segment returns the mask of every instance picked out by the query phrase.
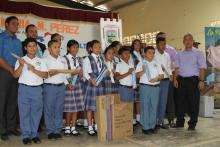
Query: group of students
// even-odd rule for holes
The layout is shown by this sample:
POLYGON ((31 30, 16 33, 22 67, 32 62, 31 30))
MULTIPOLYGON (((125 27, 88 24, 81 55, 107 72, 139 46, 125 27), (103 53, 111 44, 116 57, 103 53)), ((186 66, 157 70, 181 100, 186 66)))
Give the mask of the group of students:
MULTIPOLYGON (((51 39, 48 43, 48 49, 42 48, 33 36, 27 36, 23 44, 25 56, 18 58, 17 61, 11 57, 12 61, 16 61, 15 65, 11 64, 14 69, 12 72, 13 77, 18 78, 18 105, 20 121, 20 126, 23 144, 37 143, 41 142, 38 135, 38 129, 42 115, 44 116, 45 130, 49 140, 62 138, 61 132, 63 127, 63 112, 65 112, 66 125, 64 135, 70 135, 79 136, 80 134, 76 127, 78 112, 84 112, 86 118, 88 122, 88 134, 92 136, 97 134, 97 126, 95 123, 96 101, 96 96, 116 93, 120 94, 121 101, 133 103, 136 113, 134 118, 141 124, 143 133, 146 134, 156 133, 158 128, 168 128, 164 124, 164 120, 170 87, 170 83, 174 82, 175 87, 181 87, 181 83, 178 83, 178 71, 182 72, 182 58, 177 56, 176 72, 174 72, 172 57, 166 51, 166 40, 163 33, 159 33, 156 39, 156 49, 152 46, 142 47, 141 41, 137 39, 132 42, 131 48, 123 47, 120 42, 115 41, 102 52, 101 45, 98 40, 94 40, 87 43, 88 56, 82 58, 77 55, 79 48, 79 43, 75 40, 69 40, 67 44, 67 53, 63 56, 60 55, 61 35, 57 34, 52 35, 51 39)), ((177 102, 177 122, 183 122, 185 111, 182 105, 185 104, 183 95, 180 103, 177 102)), ((189 129, 194 131, 198 115, 196 111, 190 109, 189 113, 193 120, 189 129)), ((6 21, 6 33, 10 32, 10 23, 19 20, 15 17, 9 17, 6 21)), ((188 34, 184 36, 185 45, 190 47, 189 42, 193 40, 192 35, 188 34)), ((36 27, 33 25, 29 25, 25 31, 29 29, 36 33, 36 27)), ((0 59, 5 60, 3 48, 0 48, 0 59)), ((21 57, 23 54, 18 51, 10 50, 21 57)), ((181 89, 181 92, 190 93, 190 90, 181 89)), ((202 63, 198 70, 206 68, 202 63)), ((183 124, 177 124, 176 127, 183 127, 183 124)), ((1 72, 5 69, 1 64, 1 72)), ((194 79, 195 83, 198 84, 198 79, 194 79)), ((190 68, 190 65, 186 65, 186 68, 190 68)), ((201 72, 200 78, 204 78, 201 72)), ((199 83, 201 90, 203 85, 199 83)), ((197 64, 197 60, 195 59, 194 63, 197 64)), ((192 107, 196 106, 193 102, 192 107)), ((203 59, 200 59, 203 64, 203 59)), ((186 78, 182 76, 182 79, 186 78)), ((185 83, 185 86, 189 83, 185 83)))

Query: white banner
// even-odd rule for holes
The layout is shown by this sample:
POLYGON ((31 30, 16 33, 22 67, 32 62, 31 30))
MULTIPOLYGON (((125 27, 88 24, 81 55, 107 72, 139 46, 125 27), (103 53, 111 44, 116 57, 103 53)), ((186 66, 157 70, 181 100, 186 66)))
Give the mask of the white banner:
POLYGON ((60 33, 63 37, 63 39, 61 47, 61 53, 63 56, 66 52, 66 46, 68 41, 72 39, 74 39, 78 41, 80 45, 79 56, 83 56, 87 54, 86 51, 86 43, 89 41, 96 39, 96 40, 100 40, 100 30, 99 23, 84 22, 74 21, 59 20, 42 18, 31 14, 24 14, 26 15, 18 14, 13 14, 0 12, 0 32, 4 31, 5 29, 5 19, 9 16, 17 16, 19 20, 19 29, 17 33, 17 37, 22 41, 26 38, 25 33, 25 27, 29 24, 33 24, 37 26, 38 30, 38 41, 43 43, 47 46, 48 41, 50 40, 51 34, 56 33, 60 33))

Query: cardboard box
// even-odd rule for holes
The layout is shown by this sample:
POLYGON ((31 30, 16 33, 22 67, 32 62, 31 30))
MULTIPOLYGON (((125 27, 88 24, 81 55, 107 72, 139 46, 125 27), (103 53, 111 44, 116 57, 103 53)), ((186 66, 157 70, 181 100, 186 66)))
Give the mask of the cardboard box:
POLYGON ((112 139, 115 140, 127 137, 133 135, 133 123, 132 125, 133 119, 133 103, 123 103, 119 104, 115 104, 111 106, 112 120, 111 127, 112 125, 112 139))
POLYGON ((114 94, 110 95, 100 96, 96 97, 96 120, 98 128, 98 139, 99 141, 104 143, 108 143, 112 140, 114 140, 130 136, 133 134, 133 127, 132 123, 133 119, 133 103, 125 103, 120 101, 120 97, 119 94, 114 94))
POLYGON ((214 107, 214 97, 212 96, 201 96, 200 99, 200 105, 199 116, 204 117, 213 117, 214 107))

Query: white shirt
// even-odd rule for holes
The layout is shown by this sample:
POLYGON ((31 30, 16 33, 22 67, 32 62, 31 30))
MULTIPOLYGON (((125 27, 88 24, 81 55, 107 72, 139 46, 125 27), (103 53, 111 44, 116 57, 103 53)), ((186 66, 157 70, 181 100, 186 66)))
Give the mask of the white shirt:
POLYGON ((143 59, 140 53, 134 50, 133 52, 136 57, 138 58, 139 62, 142 62, 143 59))
MULTIPOLYGON (((57 69, 68 69, 67 65, 64 58, 59 56, 57 59, 53 57, 50 55, 49 55, 45 58, 44 59, 44 60, 48 69, 48 70, 57 69)), ((67 82, 65 74, 56 74, 56 75, 48 77, 44 82, 47 83, 54 84, 58 84, 63 83, 68 84, 68 80, 67 82)))
MULTIPOLYGON (((66 55, 66 56, 68 59, 70 63, 70 67, 72 70, 79 69, 80 69, 80 66, 79 61, 80 63, 78 56, 74 57, 70 54, 66 55), (76 65, 75 67, 74 62, 73 58, 76 58, 76 65)), ((71 74, 66 74, 66 77, 67 79, 71 77, 71 74)), ((65 59, 67 67, 68 69, 68 64, 66 60, 67 59, 65 59)))
POLYGON ((146 60, 143 60, 143 62, 139 62, 136 68, 136 73, 141 72, 143 70, 143 66, 144 64, 142 63, 146 62, 148 65, 149 70, 151 77, 151 79, 150 78, 149 80, 147 76, 145 72, 144 74, 140 77, 140 79, 139 83, 152 85, 156 85, 160 83, 159 81, 154 83, 149 82, 152 79, 155 78, 160 75, 164 73, 163 72, 161 66, 154 60, 150 62, 146 60))
MULTIPOLYGON (((121 62, 118 63, 116 67, 116 72, 120 74, 124 74, 128 72, 130 68, 134 68, 133 63, 132 65, 129 61, 129 64, 128 64, 121 59, 121 62)), ((133 86, 132 75, 131 73, 130 75, 129 75, 126 77, 120 80, 119 81, 121 85, 129 86, 133 86)))
MULTIPOLYGON (((31 86, 35 86, 42 85, 43 83, 43 78, 39 76, 32 72, 33 71, 28 70, 28 68, 27 64, 24 64, 24 66, 22 70, 22 72, 19 78, 18 83, 27 85, 31 86)), ((47 72, 47 68, 45 62, 41 59, 37 57, 36 57, 32 59, 30 59, 27 55, 23 57, 22 57, 25 61, 35 67, 35 69, 43 72, 47 72)), ((15 65, 15 70, 20 66, 19 61, 17 61, 15 65)))
MULTIPOLYGON (((89 74, 93 72, 91 66, 89 58, 90 57, 86 57, 84 60, 83 65, 83 71, 84 77, 88 80, 91 78, 89 74)), ((98 64, 98 59, 96 58, 101 56, 99 55, 97 55, 93 53, 90 55, 92 55, 97 65, 99 73, 101 70, 101 69, 98 64)), ((102 61, 100 57, 101 65, 102 68, 102 61)))
POLYGON ((171 64, 171 60, 170 56, 167 52, 163 51, 165 52, 162 54, 158 51, 158 49, 155 50, 155 54, 154 58, 156 62, 160 65, 166 69, 162 71, 164 72, 164 78, 169 78, 172 74, 171 64))

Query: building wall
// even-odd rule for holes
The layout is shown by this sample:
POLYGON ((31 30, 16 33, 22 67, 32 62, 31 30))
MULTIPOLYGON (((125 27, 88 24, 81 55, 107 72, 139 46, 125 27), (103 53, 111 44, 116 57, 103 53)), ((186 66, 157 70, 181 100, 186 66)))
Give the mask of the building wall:
POLYGON ((122 18, 123 22, 123 34, 124 36, 142 33, 152 32, 157 30, 162 31, 167 33, 167 42, 178 49, 182 47, 182 38, 184 34, 189 33, 193 34, 195 40, 201 42, 200 48, 204 51, 204 40, 205 42, 204 33, 204 27, 209 25, 211 21, 220 20, 220 0, 145 0, 147 1, 137 3, 127 7, 118 10, 120 18, 122 18))

